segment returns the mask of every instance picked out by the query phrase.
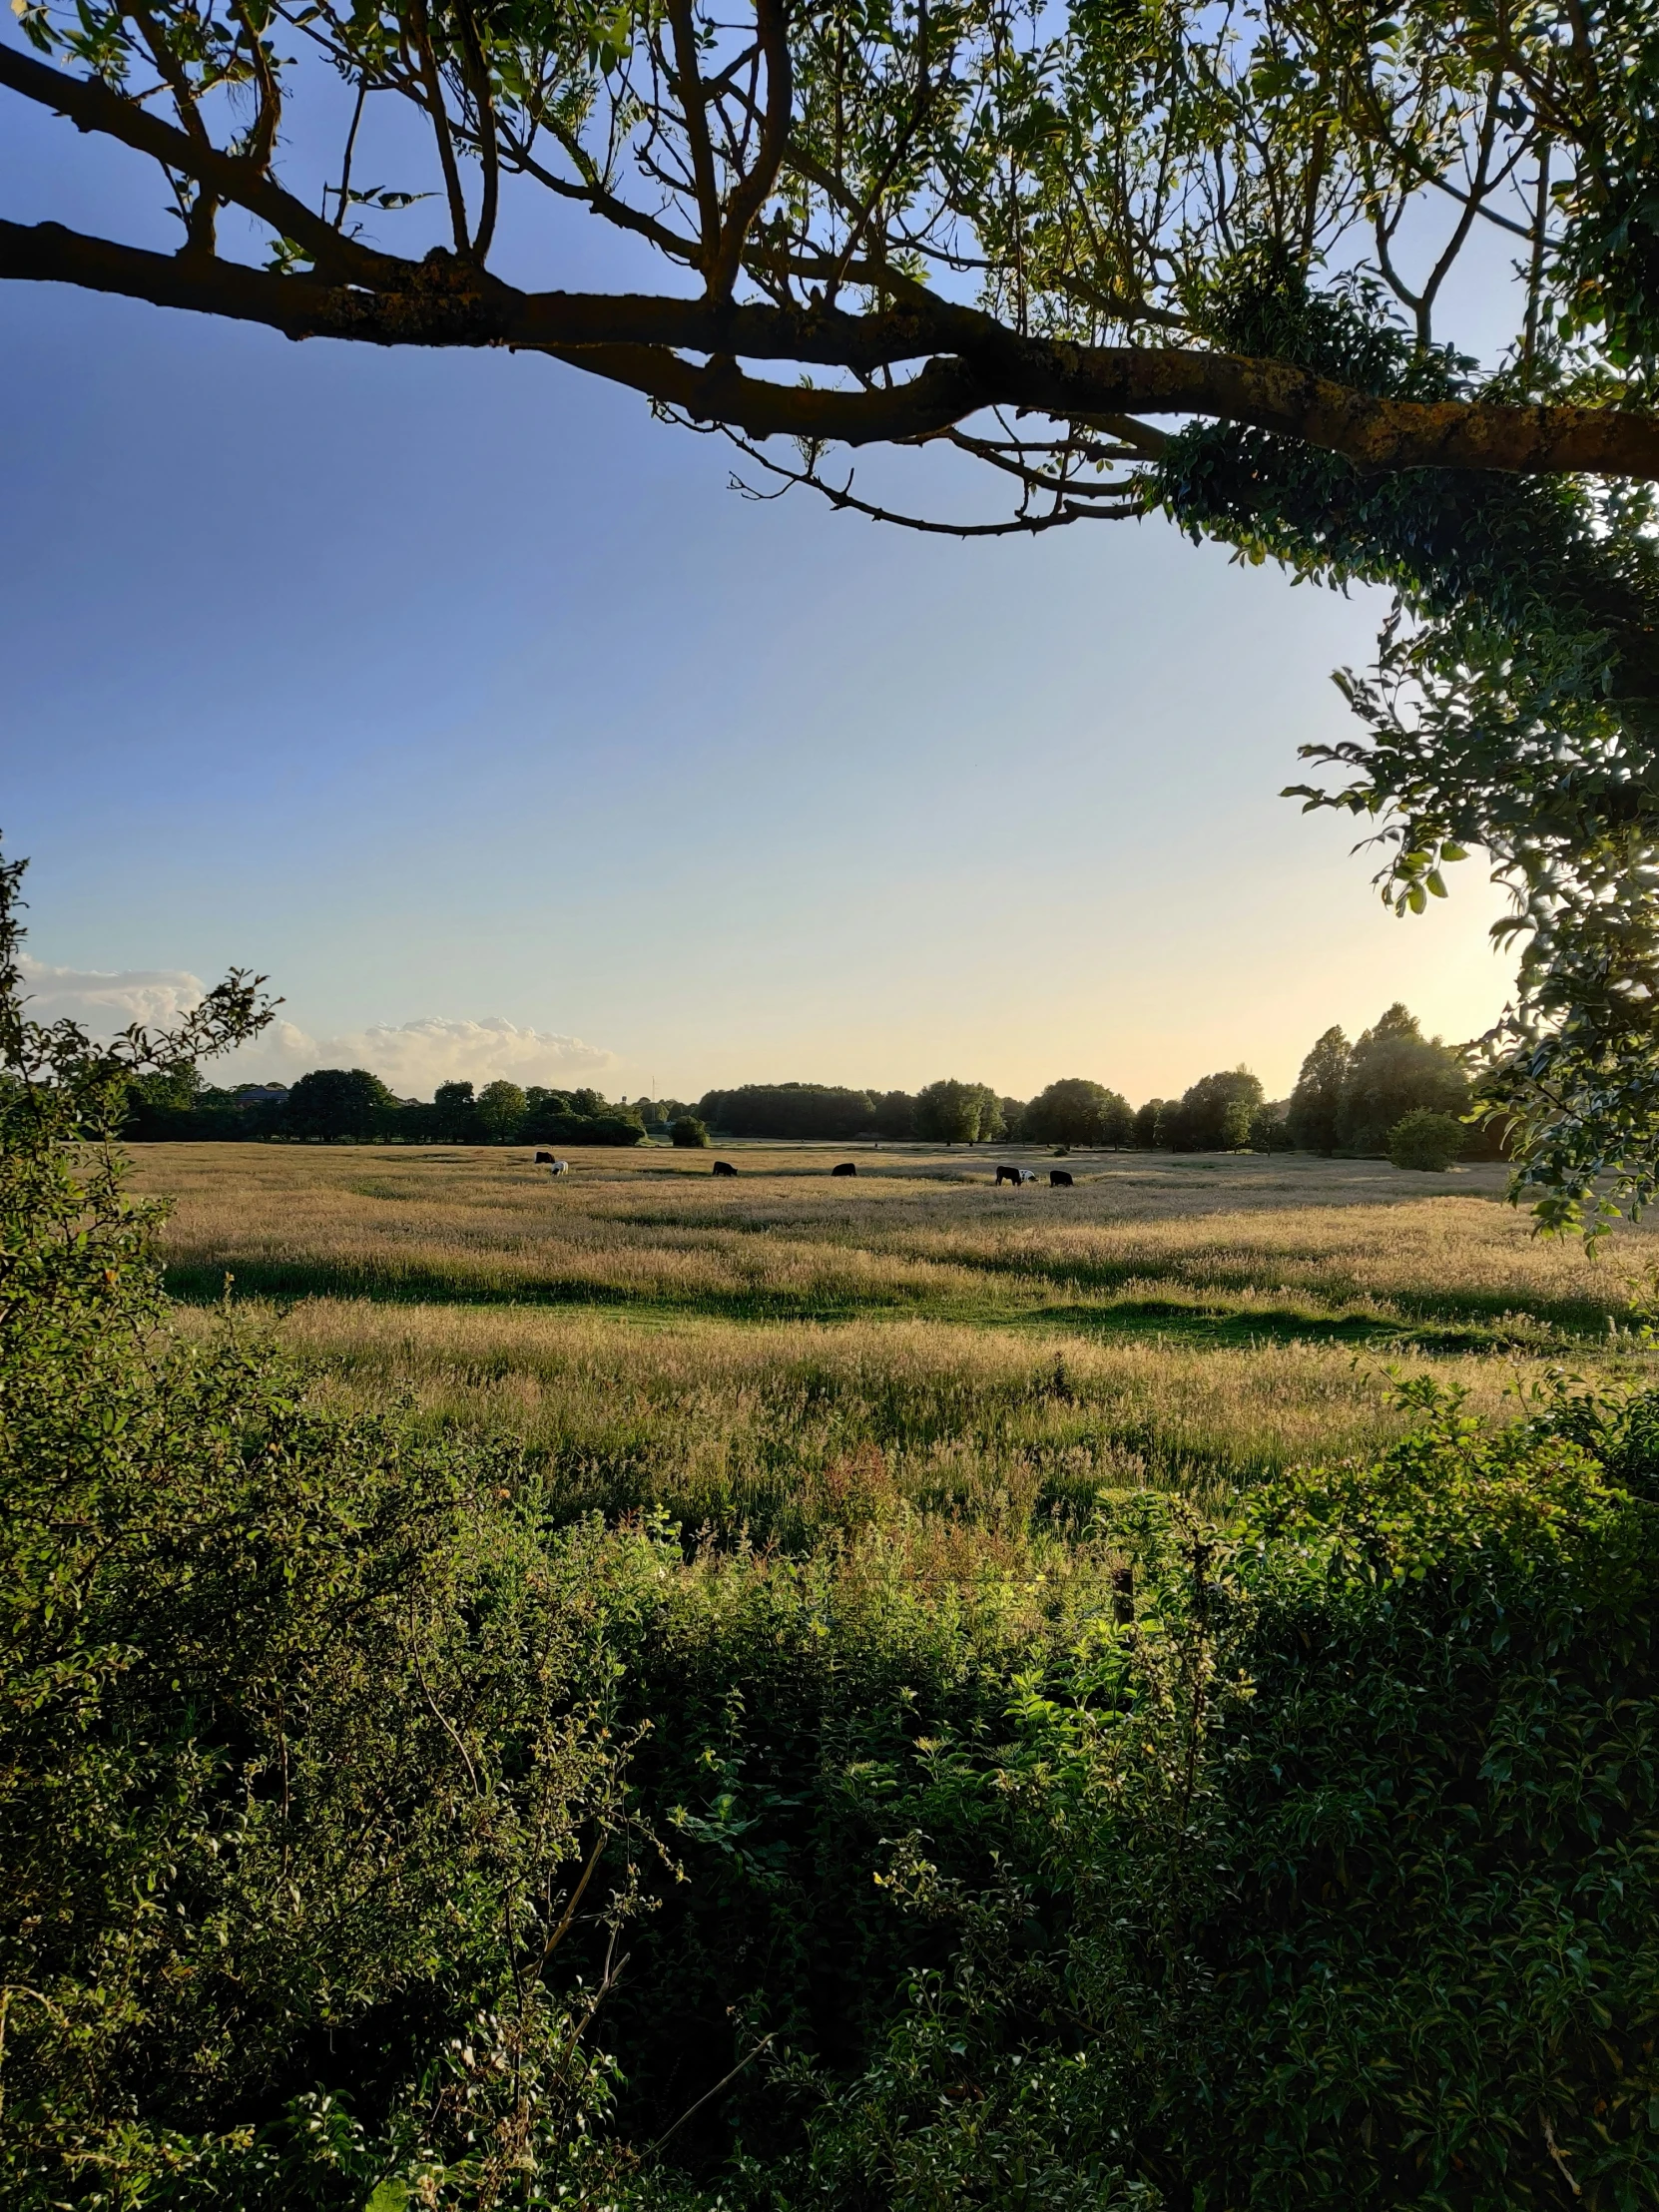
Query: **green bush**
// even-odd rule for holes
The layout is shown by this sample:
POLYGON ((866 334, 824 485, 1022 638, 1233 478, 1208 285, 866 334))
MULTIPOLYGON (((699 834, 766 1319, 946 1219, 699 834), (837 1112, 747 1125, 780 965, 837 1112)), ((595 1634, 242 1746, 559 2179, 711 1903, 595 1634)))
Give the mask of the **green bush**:
POLYGON ((232 975, 176 1033, 98 1048, 76 1027, 22 1016, 16 866, 0 868, 0 2018, 5 2029, 0 2190, 17 2207, 288 2204, 357 2210, 382 2180, 454 2205, 503 2201, 506 2176, 535 2174, 526 2204, 574 2185, 612 2076, 587 2032, 591 1995, 554 1978, 578 1881, 604 1917, 626 1913, 636 1824, 624 1804, 605 1624, 662 1575, 663 1537, 547 1528, 546 1503, 498 1453, 421 1445, 391 1423, 331 1420, 305 1408, 278 1361, 226 1330, 204 1351, 170 1336, 153 1245, 160 1210, 128 1199, 109 1138, 136 1075, 242 1041, 270 1019, 254 978, 232 975))
POLYGON ((1443 1172, 1461 1156, 1470 1131, 1449 1115, 1419 1107, 1402 1116, 1389 1130, 1387 1140, 1388 1157, 1397 1169, 1443 1172))
POLYGON ((1551 2207, 1570 2189, 1586 2207, 1653 2204, 1659 2178, 1659 1604, 1652 1581, 1655 1399, 1610 1420, 1571 1400, 1501 1435, 1487 1436, 1427 1386, 1421 1429, 1379 1467, 1321 1471, 1257 1491, 1231 1523, 1208 1525, 1177 1504, 1145 1496, 1117 1524, 1139 1582, 1133 1629, 1098 1628, 1060 1683, 1029 1673, 1011 1684, 1001 1742, 939 1739, 924 1790, 894 1789, 885 1806, 894 1889, 957 1938, 947 1967, 915 1976, 906 2008, 858 2083, 824 2086, 793 2202, 1037 2205, 1551 2207), (1577 1436, 1621 1428, 1645 1495, 1617 1487, 1577 1436))
POLYGON ((671 1128, 672 1143, 678 1148, 709 1148, 711 1141, 708 1129, 702 1120, 692 1115, 683 1115, 675 1120, 671 1128))

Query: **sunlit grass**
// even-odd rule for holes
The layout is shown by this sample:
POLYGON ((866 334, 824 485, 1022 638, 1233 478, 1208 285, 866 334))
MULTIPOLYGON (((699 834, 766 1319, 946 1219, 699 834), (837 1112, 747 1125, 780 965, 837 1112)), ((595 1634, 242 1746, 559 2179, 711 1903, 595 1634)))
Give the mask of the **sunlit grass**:
POLYGON ((912 1318, 1238 1344, 1336 1339, 1379 1347, 1407 1338, 1448 1351, 1506 1346, 1535 1351, 1599 1337, 1626 1308, 1631 1259, 1652 1249, 1644 1232, 1622 1239, 1612 1258, 1592 1263, 1574 1243, 1535 1240, 1524 1217, 1502 1203, 1500 1167, 1432 1177, 1404 1175, 1382 1163, 1071 1156, 1076 1189, 993 1190, 987 1163, 964 1153, 864 1153, 856 1180, 830 1181, 831 1152, 737 1147, 738 1181, 712 1179, 707 1155, 653 1151, 574 1154, 572 1176, 554 1181, 516 1151, 198 1146, 146 1148, 140 1179, 178 1200, 167 1246, 172 1284, 185 1297, 216 1297, 228 1270, 248 1296, 574 1306, 649 1315, 755 1321, 912 1318))
MULTIPOLYGON (((138 1180, 176 1201, 166 1246, 174 1286, 204 1306, 234 1277, 236 1327, 274 1334, 302 1366, 318 1398, 343 1408, 402 1403, 421 1425, 493 1434, 529 1455, 561 1513, 665 1507, 687 1527, 799 1546, 837 1526, 1080 1530, 1102 1489, 1170 1484, 1211 1497, 1300 1463, 1375 1454, 1405 1424, 1386 1373, 1430 1372, 1498 1419, 1552 1360, 1602 1366, 1648 1238, 1624 1238, 1609 1260, 1538 1240, 1500 1199, 1502 1170, 1407 1178, 1380 1163, 1070 1157, 1074 1190, 993 1190, 987 1162, 959 1153, 862 1154, 857 1179, 830 1180, 834 1153, 743 1146, 735 1183, 712 1179, 708 1154, 577 1153, 569 1178, 547 1178, 521 1152, 196 1146, 144 1150, 138 1180)), ((1617 1356, 1645 1363, 1627 1338, 1617 1356)))
MULTIPOLYGON (((982 1524, 1052 1515, 1076 1525, 1102 1487, 1172 1484, 1210 1496, 1301 1462, 1376 1453, 1404 1423, 1379 1364, 1333 1347, 1295 1344, 1208 1350, 1157 1340, 1102 1343, 1042 1332, 911 1321, 813 1325, 678 1320, 644 1327, 623 1317, 506 1307, 428 1306, 313 1300, 296 1305, 279 1325, 279 1340, 318 1378, 321 1397, 343 1408, 405 1401, 421 1422, 492 1432, 521 1444, 548 1469, 563 1509, 619 1512, 659 1502, 688 1523, 794 1539, 828 1520, 865 1521, 891 1508, 968 1517, 982 1524)), ((1466 1355, 1432 1362, 1437 1377, 1468 1391, 1472 1408, 1502 1417, 1506 1396, 1538 1374, 1537 1364, 1466 1355)), ((275 1326, 273 1310, 252 1308, 239 1327, 275 1326)), ((1421 1356, 1400 1360, 1397 1373, 1423 1372, 1421 1356)))

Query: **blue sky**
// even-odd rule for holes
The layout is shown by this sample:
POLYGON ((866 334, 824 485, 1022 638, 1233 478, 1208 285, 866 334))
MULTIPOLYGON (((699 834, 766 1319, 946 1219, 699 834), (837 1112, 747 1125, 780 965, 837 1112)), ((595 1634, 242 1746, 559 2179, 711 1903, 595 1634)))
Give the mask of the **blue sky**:
MULTIPOLYGON (((43 286, 0 290, 0 350, 10 432, 0 444, 0 723, 7 845, 32 856, 30 916, 42 1007, 159 1007, 235 962, 270 970, 289 1027, 237 1071, 284 1073, 349 1053, 413 1092, 458 1071, 693 1095, 715 1082, 796 1077, 908 1086, 951 1072, 1024 1095, 1059 1073, 1090 1073, 1141 1099, 1245 1058, 1282 1095, 1312 1037, 1333 1020, 1357 1031, 1396 996, 1453 1038, 1492 1020, 1509 982, 1484 933, 1500 906, 1476 858, 1426 918, 1397 922, 1378 904, 1349 826, 1279 799, 1300 743, 1344 734, 1331 668, 1368 656, 1378 610, 1191 547, 1158 521, 971 546, 889 532, 795 497, 762 506, 729 491, 730 448, 653 423, 644 402, 535 358, 359 353, 43 286)), ((7 100, 0 211, 161 239, 156 182, 7 100)), ((579 282, 602 274, 590 235, 579 282)))

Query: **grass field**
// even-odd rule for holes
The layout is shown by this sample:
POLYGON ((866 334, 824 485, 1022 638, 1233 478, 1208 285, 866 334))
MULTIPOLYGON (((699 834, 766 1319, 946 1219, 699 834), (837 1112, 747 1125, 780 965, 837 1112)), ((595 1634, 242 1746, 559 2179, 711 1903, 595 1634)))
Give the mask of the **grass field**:
POLYGON ((1648 1354, 1609 1333, 1628 1320, 1631 1289, 1659 1249, 1638 1230, 1593 1262, 1574 1244, 1538 1241, 1502 1197, 1502 1168, 1407 1176, 1382 1163, 1261 1157, 1070 1155, 1075 1189, 992 1189, 988 1160, 961 1152, 730 1146, 738 1180, 713 1179, 709 1155, 657 1149, 573 1153, 571 1175, 553 1180, 520 1150, 206 1146, 138 1147, 138 1186, 175 1202, 166 1242, 172 1290, 196 1306, 218 1301, 229 1273, 238 1311, 273 1327, 335 1402, 409 1401, 424 1420, 498 1431, 552 1462, 572 1509, 662 1503, 698 1523, 776 1536, 911 1508, 989 1519, 1085 1513, 1098 1487, 1150 1481, 1214 1490, 1299 1461, 1372 1452, 1400 1426, 1384 1371, 1432 1371, 1491 1413, 1548 1366, 1648 1365, 1648 1354), (830 1165, 855 1156, 857 1179, 830 1180, 830 1165))

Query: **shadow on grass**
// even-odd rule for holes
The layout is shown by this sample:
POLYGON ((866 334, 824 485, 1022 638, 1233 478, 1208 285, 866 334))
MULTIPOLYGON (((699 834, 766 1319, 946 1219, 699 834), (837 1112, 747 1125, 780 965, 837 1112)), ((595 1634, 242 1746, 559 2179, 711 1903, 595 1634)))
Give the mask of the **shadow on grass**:
POLYGON ((1056 1326, 1081 1335, 1105 1337, 1157 1337, 1190 1345, 1243 1349, 1266 1344, 1350 1344, 1360 1347, 1412 1349, 1447 1355, 1521 1349, 1538 1352, 1555 1340, 1529 1316, 1506 1315, 1509 1326, 1458 1325, 1367 1314, 1322 1313, 1303 1310, 1203 1306, 1153 1299, 1039 1308, 1016 1318, 1031 1323, 1056 1326))
POLYGON ((924 1291, 909 1295, 902 1288, 858 1296, 745 1287, 692 1293, 623 1288, 583 1279, 548 1277, 494 1281, 414 1269, 385 1270, 298 1262, 244 1261, 230 1272, 193 1263, 168 1267, 164 1282, 169 1295, 183 1304, 218 1305, 229 1273, 236 1298, 265 1300, 283 1306, 314 1298, 417 1306, 555 1308, 743 1321, 845 1321, 882 1315, 996 1321, 1019 1320, 1020 1309, 954 1313, 924 1291))
MULTIPOLYGON (((918 1290, 839 1296, 820 1290, 743 1287, 694 1293, 621 1288, 563 1278, 460 1282, 450 1273, 253 1260, 232 1272, 234 1296, 290 1305, 306 1299, 363 1300, 384 1305, 541 1308, 657 1319, 830 1325, 885 1318, 996 1328, 1031 1328, 1099 1338, 1159 1339, 1196 1347, 1247 1349, 1254 1345, 1337 1344, 1453 1354, 1560 1348, 1560 1338, 1536 1316, 1506 1310, 1490 1323, 1438 1319, 1398 1302, 1406 1311, 1391 1315, 1289 1306, 1270 1308, 1182 1298, 1052 1302, 1010 1298, 980 1302, 918 1290)), ((166 1288, 181 1304, 214 1305, 224 1297, 225 1272, 194 1264, 169 1268, 166 1288)))
MULTIPOLYGON (((1469 1287, 1443 1291, 1389 1288, 1387 1300, 1413 1335, 1422 1335, 1417 1323, 1495 1329, 1496 1341, 1511 1342, 1517 1321, 1596 1340, 1605 1335, 1611 1306, 1592 1298, 1538 1298, 1519 1310, 1515 1289, 1469 1287)), ((928 1255, 937 1263, 971 1270, 990 1278, 1017 1277, 1070 1292, 1101 1293, 1106 1300, 1117 1290, 1161 1276, 1179 1286, 1181 1278, 1150 1264, 1145 1252, 1117 1261, 1081 1261, 1070 1255, 1049 1262, 1028 1250, 999 1255, 949 1249, 928 1255)), ((1206 1254, 1202 1280, 1190 1286, 1195 1299, 1212 1301, 1200 1310, 1215 1311, 1212 1294, 1256 1289, 1259 1281, 1249 1269, 1231 1269, 1206 1254)), ((1113 1302, 1111 1312, 1157 1312, 1159 1301, 1113 1302)), ((1335 1299, 1367 1296, 1361 1285, 1332 1283, 1328 1294, 1335 1299)), ((1169 1313, 1196 1310, 1172 1299, 1169 1313)))

